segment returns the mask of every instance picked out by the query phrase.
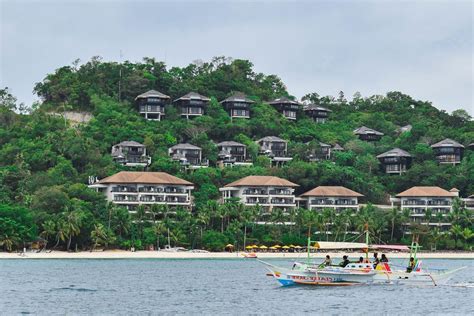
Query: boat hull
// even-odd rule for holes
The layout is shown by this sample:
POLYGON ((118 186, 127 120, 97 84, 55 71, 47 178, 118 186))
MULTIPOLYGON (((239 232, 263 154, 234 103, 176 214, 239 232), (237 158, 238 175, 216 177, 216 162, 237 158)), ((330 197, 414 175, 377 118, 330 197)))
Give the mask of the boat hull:
POLYGON ((374 282, 378 283, 389 282, 396 284, 404 284, 427 285, 436 285, 445 284, 453 277, 455 273, 465 268, 463 267, 458 269, 441 272, 428 272, 424 271, 416 272, 397 271, 385 272, 378 272, 374 278, 374 282))

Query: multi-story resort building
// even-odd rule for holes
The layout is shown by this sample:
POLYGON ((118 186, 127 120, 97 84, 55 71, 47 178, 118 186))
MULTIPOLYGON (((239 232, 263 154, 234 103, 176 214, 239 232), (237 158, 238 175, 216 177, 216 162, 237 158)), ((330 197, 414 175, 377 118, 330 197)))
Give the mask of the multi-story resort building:
POLYGON ((168 152, 171 158, 176 161, 179 161, 181 165, 192 169, 204 167, 208 167, 208 161, 202 158, 202 150, 200 147, 187 143, 178 144, 173 146, 169 148, 168 152))
POLYGON ((114 161, 125 166, 140 166, 144 167, 151 164, 151 157, 146 155, 146 148, 143 144, 133 141, 123 141, 113 146, 111 151, 111 155, 114 161))
POLYGON ((432 147, 435 153, 437 161, 441 164, 457 164, 461 162, 463 153, 464 147, 463 145, 451 139, 447 138, 445 139, 430 146, 432 147))
POLYGON ((377 141, 381 139, 381 138, 384 134, 380 132, 365 126, 363 126, 354 130, 353 133, 358 136, 360 140, 367 141, 377 141))
POLYGON ((275 136, 267 136, 256 141, 260 148, 260 154, 268 156, 274 164, 278 165, 293 159, 287 155, 287 141, 275 136))
POLYGON ((231 96, 220 102, 228 113, 231 119, 236 118, 246 118, 246 119, 250 118, 250 107, 255 102, 247 98, 245 94, 241 93, 236 93, 231 96))
POLYGON ((303 110, 305 114, 311 118, 317 123, 325 123, 328 119, 330 111, 331 113, 332 111, 331 110, 321 106, 314 104, 311 104, 303 106, 303 110))
POLYGON ((420 224, 444 227, 451 226, 447 218, 452 209, 453 199, 458 196, 458 192, 451 192, 436 186, 416 186, 398 194, 397 194, 395 198, 390 198, 391 202, 392 208, 399 206, 402 212, 409 210, 411 222, 420 224), (425 215, 430 214, 429 222, 425 215), (440 221, 438 218, 444 218, 440 221))
POLYGON ((334 209, 337 214, 345 210, 359 211, 359 198, 364 196, 357 192, 341 186, 319 186, 309 191, 304 193, 297 198, 299 207, 310 209, 310 210, 321 211, 326 208, 334 209))
POLYGON ((164 117, 165 113, 165 107, 169 102, 170 97, 160 92, 153 90, 151 90, 137 96, 135 100, 136 101, 139 113, 145 118, 149 120, 156 120, 160 121, 164 117))
POLYGON ((298 185, 282 178, 271 176, 248 176, 233 182, 219 189, 222 193, 222 201, 238 201, 247 206, 252 206, 259 205, 268 213, 277 208, 287 211, 292 208, 296 207, 294 191, 298 185))
POLYGON ((400 174, 400 175, 408 169, 411 163, 412 157, 409 153, 399 148, 395 148, 391 150, 381 154, 377 156, 377 157, 381 164, 385 173, 390 174, 400 174))
POLYGON ((332 151, 331 145, 320 142, 319 142, 317 148, 310 149, 310 153, 308 157, 308 160, 313 162, 325 160, 330 160, 331 158, 331 149, 332 151))
POLYGON ((201 95, 195 92, 190 92, 185 95, 175 100, 174 103, 178 106, 179 112, 181 116, 187 119, 203 115, 208 104, 210 100, 210 98, 201 95))
POLYGON ((233 141, 225 141, 217 144, 218 152, 218 160, 223 166, 244 165, 251 165, 252 163, 247 161, 247 154, 246 145, 233 141))
POLYGON ((192 198, 191 193, 194 188, 193 184, 187 181, 168 174, 163 172, 136 172, 122 171, 88 186, 89 187, 105 194, 107 201, 125 207, 130 211, 134 211, 140 205, 150 206, 155 204, 162 205, 166 205, 170 207, 181 207, 190 209, 192 205, 192 198))
POLYGON ((286 97, 281 97, 267 103, 271 105, 286 118, 290 120, 296 120, 297 118, 297 113, 300 107, 300 105, 298 102, 291 100, 286 97))

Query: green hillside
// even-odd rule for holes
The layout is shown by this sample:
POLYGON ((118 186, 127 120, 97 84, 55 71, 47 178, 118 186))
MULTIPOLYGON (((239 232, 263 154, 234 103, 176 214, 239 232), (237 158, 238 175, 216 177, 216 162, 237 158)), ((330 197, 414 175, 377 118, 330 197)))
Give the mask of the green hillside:
MULTIPOLYGON (((294 227, 269 226, 261 227, 251 224, 258 216, 255 211, 238 206, 220 206, 215 202, 219 197, 219 187, 247 175, 275 175, 299 184, 297 195, 318 185, 341 185, 365 194, 364 203, 383 204, 388 202, 388 197, 416 185, 435 185, 448 189, 457 187, 463 197, 474 193, 474 151, 466 149, 468 144, 474 142, 474 123, 464 110, 459 110, 449 114, 434 107, 427 101, 416 100, 400 92, 364 97, 356 94, 349 103, 342 92, 337 97, 321 96, 311 91, 302 99, 319 104, 332 110, 328 123, 317 124, 300 112, 296 122, 286 120, 273 108, 264 102, 280 96, 290 96, 282 80, 276 76, 255 73, 251 61, 220 58, 204 63, 194 63, 184 67, 168 67, 163 63, 147 58, 140 63, 103 62, 97 57, 82 65, 77 63, 57 69, 34 87, 34 91, 42 100, 42 104, 35 104, 28 114, 18 114, 24 109, 6 89, 0 91, 0 242, 6 249, 22 247, 22 241, 31 241, 40 236, 61 248, 77 246, 84 249, 93 245, 127 247, 134 244, 138 247, 156 243, 157 235, 164 244, 165 231, 170 228, 174 242, 178 245, 218 250, 227 242, 242 244, 243 235, 249 225, 249 239, 260 243, 281 242, 301 243, 308 223, 322 226, 331 221, 331 214, 310 214, 305 210, 289 215, 298 224, 294 227), (87 189, 88 176, 104 177, 126 169, 113 163, 110 153, 111 146, 125 140, 132 140, 144 143, 153 159, 149 171, 164 171, 195 183, 195 209, 192 215, 181 210, 173 216, 163 209, 152 210, 163 214, 163 221, 155 223, 146 220, 147 212, 140 210, 132 221, 127 211, 105 203, 103 196, 87 189), (189 121, 181 118, 172 106, 166 109, 166 119, 162 121, 148 121, 140 117, 134 106, 135 97, 152 88, 170 96, 173 100, 193 90, 212 99, 205 115, 189 121), (254 167, 215 168, 217 153, 216 142, 233 140, 246 144, 254 160, 254 167), (211 168, 186 172, 168 158, 168 148, 180 142, 188 142, 201 147, 204 156, 210 160, 211 168), (270 168, 268 159, 258 156, 255 140, 265 136, 278 136, 289 141, 289 152, 295 159, 281 168, 270 168), (401 176, 383 174, 375 156, 395 147, 406 150, 414 156, 411 168, 401 176), (457 166, 436 164, 430 144, 449 137, 466 146, 463 161, 457 166), (253 101, 251 119, 232 121, 218 102, 236 91, 245 92, 253 101), (334 161, 312 163, 305 161, 305 143, 310 141, 341 145, 347 150, 335 154, 334 161), (386 135, 375 144, 360 141, 351 131, 363 125, 381 131, 386 135), (73 125, 50 112, 62 113, 66 111, 87 111, 94 115, 88 124, 73 125), (409 124, 413 126, 410 132, 398 133, 397 128, 409 124)), ((383 213, 370 206, 362 210, 357 220, 351 219, 350 224, 355 229, 370 216, 371 229, 386 241, 393 237, 397 242, 403 238, 400 227, 403 215, 383 213)), ((458 247, 466 246, 472 238, 471 218, 464 213, 453 220, 458 247)), ((446 236, 439 239, 440 247, 455 248, 452 240, 446 236)), ((426 234, 425 244, 432 243, 433 236, 426 234)), ((275 214, 274 222, 281 221, 282 214, 275 214)), ((342 229, 335 224, 333 230, 342 229)))

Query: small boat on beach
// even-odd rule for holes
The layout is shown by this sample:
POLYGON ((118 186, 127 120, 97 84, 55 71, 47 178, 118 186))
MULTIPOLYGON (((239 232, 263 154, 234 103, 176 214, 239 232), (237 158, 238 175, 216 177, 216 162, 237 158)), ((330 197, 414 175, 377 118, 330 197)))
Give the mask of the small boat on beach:
POLYGON ((244 253, 241 255, 245 258, 250 259, 254 259, 258 258, 257 254, 253 252, 249 253, 244 253))

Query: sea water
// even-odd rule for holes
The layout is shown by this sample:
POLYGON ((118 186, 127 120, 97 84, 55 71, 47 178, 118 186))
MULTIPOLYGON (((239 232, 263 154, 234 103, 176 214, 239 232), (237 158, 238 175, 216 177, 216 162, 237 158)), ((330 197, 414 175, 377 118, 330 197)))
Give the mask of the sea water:
MULTIPOLYGON (((294 315, 303 313, 332 315, 345 314, 386 315, 433 314, 474 314, 474 268, 472 260, 423 260, 425 266, 453 269, 463 266, 469 267, 454 276, 449 285, 443 286, 382 285, 339 287, 316 287, 306 286, 280 287, 275 279, 267 276, 265 267, 254 259, 213 259, 203 260, 183 259, 179 260, 161 259, 131 259, 103 260, 89 259, 45 260, 12 259, 0 261, 0 315, 21 314, 138 314, 192 314, 196 315, 249 314, 279 314, 294 315)), ((275 264, 289 267, 293 262, 289 260, 268 260, 275 264)))

